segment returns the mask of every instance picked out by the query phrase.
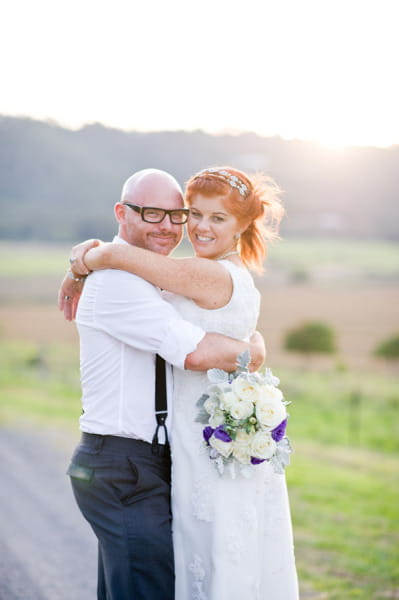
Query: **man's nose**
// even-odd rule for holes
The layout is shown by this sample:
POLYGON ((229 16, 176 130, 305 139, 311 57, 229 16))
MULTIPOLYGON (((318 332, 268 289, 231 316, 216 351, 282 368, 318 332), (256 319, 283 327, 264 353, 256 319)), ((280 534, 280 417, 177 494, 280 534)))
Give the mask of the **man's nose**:
POLYGON ((170 230, 177 227, 181 227, 180 226, 172 223, 170 214, 166 214, 164 218, 159 224, 161 230, 170 230))

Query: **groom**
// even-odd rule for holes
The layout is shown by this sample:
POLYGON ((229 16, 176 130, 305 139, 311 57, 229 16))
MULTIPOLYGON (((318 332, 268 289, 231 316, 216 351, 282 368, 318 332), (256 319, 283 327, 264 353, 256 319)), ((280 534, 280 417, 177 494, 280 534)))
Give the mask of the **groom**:
MULTIPOLYGON (((97 600, 174 600, 174 576, 170 502, 170 448, 163 437, 156 446, 152 443, 156 424, 154 399, 166 385, 170 415, 173 380, 170 366, 199 370, 215 367, 233 371, 237 355, 246 347, 241 342, 210 333, 182 319, 171 305, 162 299, 161 292, 151 284, 136 276, 122 271, 108 269, 92 273, 87 279, 80 299, 76 320, 80 336, 82 397, 83 414, 80 419, 82 439, 75 452, 68 470, 76 500, 83 515, 90 524, 99 541, 98 582, 97 600), (162 356, 166 362, 166 380, 155 382, 155 354, 162 356)), ((163 171, 148 169, 136 173, 124 183, 121 200, 115 206, 115 215, 120 228, 114 242, 133 244, 167 256, 181 241, 183 225, 187 218, 180 187, 172 176, 163 171)), ((68 319, 72 316, 71 305, 81 290, 81 283, 75 274, 64 279, 60 293, 60 305, 68 319)), ((170 417, 165 421, 170 431, 170 417)), ((251 349, 255 356, 258 347, 251 349)), ((79 266, 79 259, 72 264, 79 266)))

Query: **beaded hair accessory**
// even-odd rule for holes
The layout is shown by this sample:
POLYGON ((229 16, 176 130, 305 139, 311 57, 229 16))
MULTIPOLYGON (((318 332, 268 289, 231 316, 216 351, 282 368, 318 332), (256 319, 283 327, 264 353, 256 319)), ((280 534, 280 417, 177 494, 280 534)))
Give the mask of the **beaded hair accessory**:
POLYGON ((212 168, 201 170, 195 177, 195 179, 203 176, 207 174, 213 175, 225 181, 233 188, 237 189, 241 196, 245 197, 249 194, 249 190, 246 184, 241 181, 237 176, 233 175, 227 171, 222 169, 212 168))

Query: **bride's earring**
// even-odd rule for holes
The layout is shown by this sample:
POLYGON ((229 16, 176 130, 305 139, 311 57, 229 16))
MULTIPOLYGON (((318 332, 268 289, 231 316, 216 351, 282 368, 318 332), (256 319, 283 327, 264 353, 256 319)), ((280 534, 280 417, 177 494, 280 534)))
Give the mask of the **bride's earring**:
POLYGON ((239 239, 241 234, 240 233, 236 233, 234 236, 234 239, 238 240, 239 239))

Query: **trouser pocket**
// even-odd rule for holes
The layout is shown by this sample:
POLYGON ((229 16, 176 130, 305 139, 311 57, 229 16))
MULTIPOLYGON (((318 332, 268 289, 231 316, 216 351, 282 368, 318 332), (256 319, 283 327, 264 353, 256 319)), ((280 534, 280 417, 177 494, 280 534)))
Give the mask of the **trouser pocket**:
POLYGON ((68 468, 67 473, 69 476, 79 480, 89 482, 93 479, 94 469, 92 468, 77 464, 72 461, 68 468))

